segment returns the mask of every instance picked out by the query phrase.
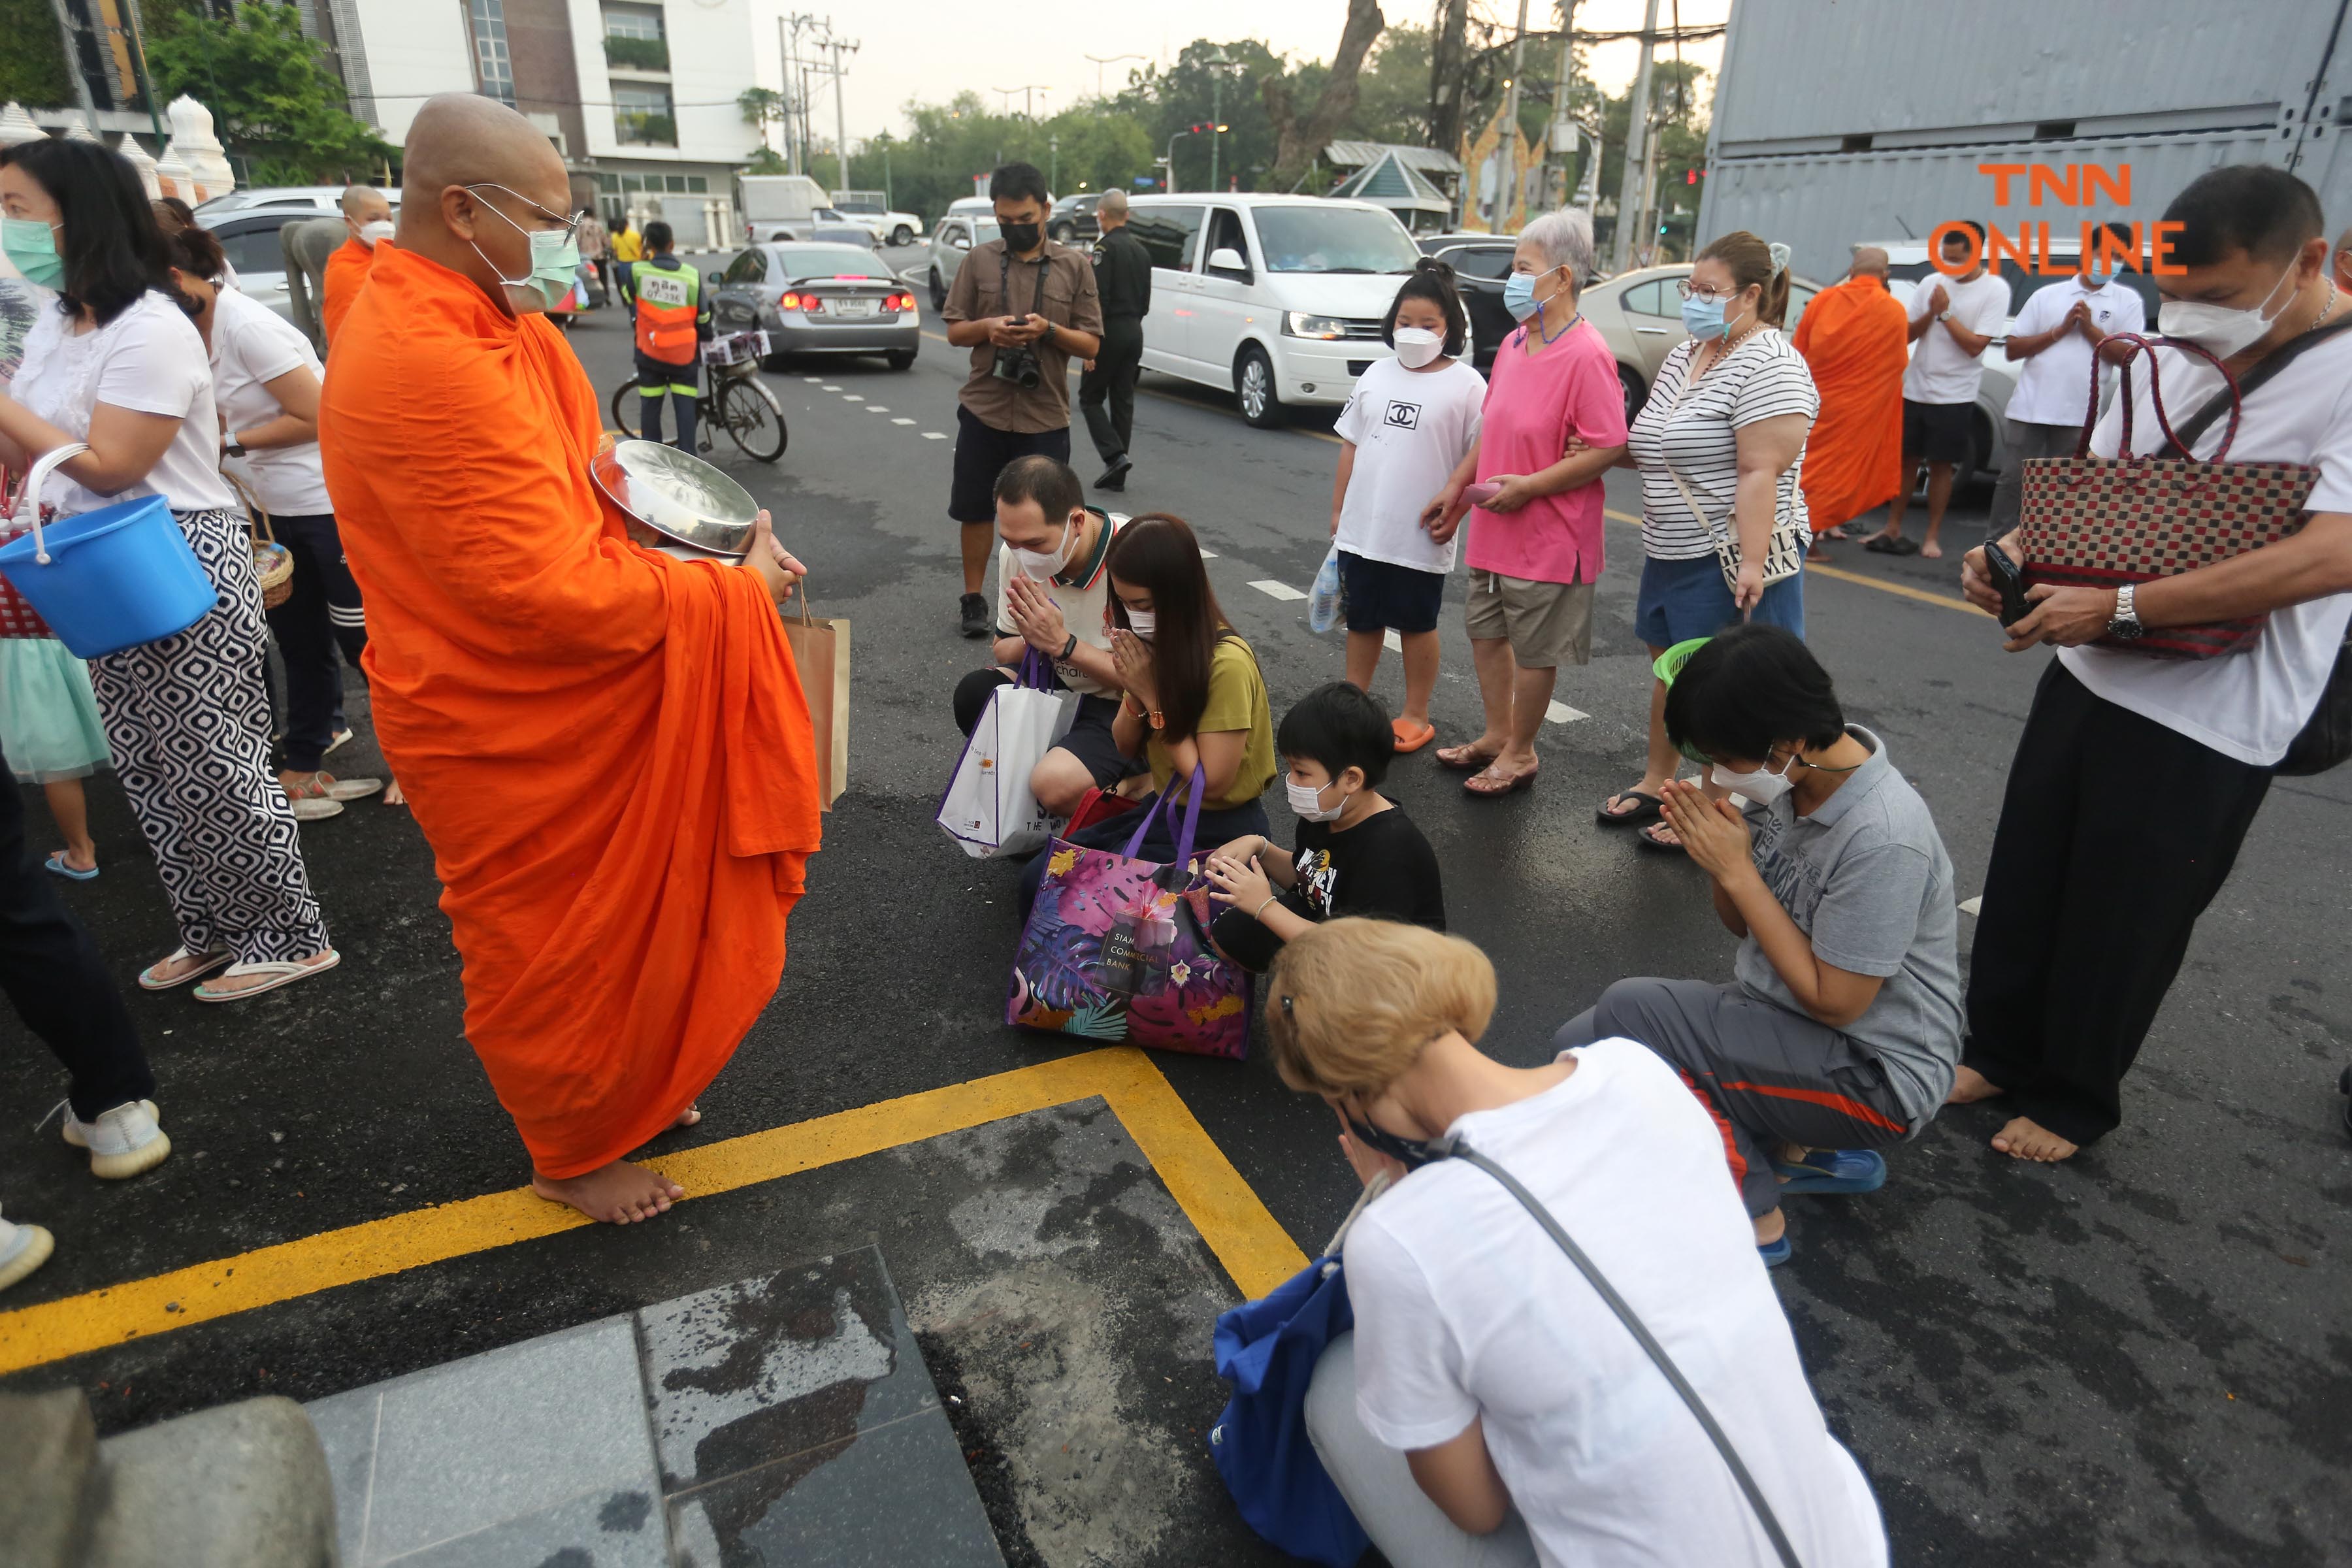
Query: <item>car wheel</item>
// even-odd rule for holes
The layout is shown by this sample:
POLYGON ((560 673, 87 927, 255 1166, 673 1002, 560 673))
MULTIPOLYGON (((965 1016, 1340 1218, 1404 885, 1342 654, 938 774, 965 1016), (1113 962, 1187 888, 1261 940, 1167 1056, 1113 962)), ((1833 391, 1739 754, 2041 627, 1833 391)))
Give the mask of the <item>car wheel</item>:
POLYGON ((912 231, 908 226, 900 225, 892 231, 889 243, 894 247, 904 247, 911 243, 913 237, 912 231))
POLYGON ((1053 226, 1049 230, 1049 237, 1066 245, 1073 243, 1076 237, 1075 226, 1066 224, 1053 226))
POLYGON ((911 369, 917 359, 917 351, 913 350, 893 351, 887 357, 887 367, 894 372, 902 372, 911 369))
POLYGON ((1640 375, 1621 362, 1616 368, 1623 399, 1625 421, 1630 424, 1639 414, 1646 400, 1647 390, 1640 375))
POLYGON ((937 310, 943 309, 946 298, 946 288, 935 265, 929 272, 929 289, 933 309, 937 310))
POLYGON ((1277 427, 1285 422, 1285 412, 1279 399, 1270 362, 1262 348, 1254 343, 1244 345, 1236 360, 1234 384, 1241 414, 1251 426, 1261 428, 1277 427))

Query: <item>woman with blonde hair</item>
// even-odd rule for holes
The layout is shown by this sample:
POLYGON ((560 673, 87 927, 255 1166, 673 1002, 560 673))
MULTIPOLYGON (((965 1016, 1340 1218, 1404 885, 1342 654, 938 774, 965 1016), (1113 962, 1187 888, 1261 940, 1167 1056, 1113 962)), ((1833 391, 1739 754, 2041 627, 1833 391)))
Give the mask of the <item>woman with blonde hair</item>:
POLYGON ((1270 1033, 1276 1069, 1292 1088, 1323 1096, 1342 1121, 1341 1147, 1361 1179, 1392 1181, 1349 1227, 1343 1258, 1356 1327, 1323 1352, 1307 1398, 1306 1422, 1319 1458, 1377 1547, 1398 1564, 1771 1565, 1780 1558, 1716 1446, 1637 1340, 1518 1199, 1492 1176, 1432 1145, 1457 1139, 1513 1175, 1576 1242, 1679 1367, 1747 1468, 1801 1560, 1814 1568, 1885 1564, 1888 1552, 1874 1499, 1855 1462, 1827 1431, 1723 1161, 1722 1141, 1702 1105, 1656 1055, 1630 1039, 1602 1039, 1532 1068, 1507 1066, 1476 1047, 1496 1001, 1494 968, 1472 943, 1418 926, 1341 918, 1287 942, 1268 979, 1270 1033))

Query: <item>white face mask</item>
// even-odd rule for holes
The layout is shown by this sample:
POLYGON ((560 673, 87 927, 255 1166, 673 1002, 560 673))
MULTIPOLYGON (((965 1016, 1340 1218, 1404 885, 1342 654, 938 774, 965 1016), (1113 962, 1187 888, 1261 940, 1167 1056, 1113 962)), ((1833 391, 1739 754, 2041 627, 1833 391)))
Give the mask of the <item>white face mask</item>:
POLYGON ((362 244, 372 248, 380 242, 391 238, 395 231, 395 224, 391 220, 374 220, 361 226, 357 234, 362 244))
POLYGON ((1139 639, 1148 642, 1151 640, 1156 627, 1156 614, 1150 610, 1137 610, 1130 607, 1126 612, 1129 628, 1139 639))
POLYGON ((1066 528, 1066 535, 1060 550, 1055 552, 1039 552, 1013 547, 1013 552, 1026 577, 1041 581, 1050 579, 1064 569, 1078 531, 1074 524, 1066 528))
POLYGON ((1439 356, 1444 345, 1443 335, 1424 328, 1397 328, 1393 333, 1396 360, 1408 369, 1418 369, 1430 363, 1439 356))
POLYGON ((1769 771, 1769 758, 1765 766, 1748 773, 1733 773, 1718 763, 1712 768, 1711 780, 1717 787, 1738 794, 1759 805, 1768 806, 1786 795, 1793 786, 1790 774, 1797 762, 1793 753, 1779 773, 1769 771))
POLYGON ((2276 321, 2275 315, 2266 315, 2263 310, 2281 287, 2293 279, 2295 268, 2293 262, 2259 305, 2251 309, 2224 307, 2202 301, 2164 300, 2159 307, 2158 327, 2162 335, 2195 344, 2225 360, 2258 341, 2276 321))
POLYGON ((1332 786, 1328 784, 1319 788, 1302 784, 1286 776, 1285 787, 1288 805, 1302 820, 1311 822, 1326 822, 1335 820, 1343 814, 1347 798, 1343 794, 1339 804, 1327 809, 1320 805, 1323 792, 1332 786))

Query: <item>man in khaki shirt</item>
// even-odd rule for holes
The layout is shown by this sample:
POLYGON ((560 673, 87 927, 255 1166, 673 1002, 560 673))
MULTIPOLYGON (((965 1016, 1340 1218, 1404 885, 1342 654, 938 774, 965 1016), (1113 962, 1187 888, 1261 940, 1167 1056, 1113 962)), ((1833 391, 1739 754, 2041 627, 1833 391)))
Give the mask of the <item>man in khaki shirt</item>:
POLYGON ((960 526, 963 580, 960 618, 962 636, 982 637, 991 630, 991 609, 981 590, 994 542, 996 479, 1005 466, 1017 458, 1039 453, 1066 464, 1070 453, 1068 362, 1097 353, 1102 323, 1093 267, 1086 254, 1046 239, 1043 228, 1051 200, 1042 174, 1028 163, 1012 163, 992 172, 990 193, 1003 237, 967 252, 943 309, 949 344, 971 350, 971 371, 961 393, 950 515, 960 526))

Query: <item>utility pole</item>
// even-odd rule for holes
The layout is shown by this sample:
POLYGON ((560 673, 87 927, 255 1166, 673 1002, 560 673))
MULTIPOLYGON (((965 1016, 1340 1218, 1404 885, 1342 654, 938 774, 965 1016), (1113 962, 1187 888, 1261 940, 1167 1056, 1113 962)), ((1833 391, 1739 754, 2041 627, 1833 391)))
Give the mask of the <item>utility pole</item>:
POLYGON ((1575 0, 1559 0, 1558 9, 1560 21, 1561 45, 1553 93, 1554 117, 1550 132, 1551 152, 1560 156, 1558 205, 1568 206, 1571 184, 1570 174, 1577 144, 1570 98, 1573 79, 1573 29, 1575 0))
POLYGON ((152 133, 157 138, 159 157, 166 143, 151 72, 146 60, 138 0, 125 0, 123 14, 127 26, 131 56, 138 79, 137 83, 150 115, 152 133))
POLYGON ((1234 63, 1220 46, 1212 56, 1205 58, 1203 63, 1211 72, 1213 87, 1213 110, 1210 132, 1212 141, 1210 179, 1209 188, 1213 192, 1222 190, 1219 181, 1219 160, 1222 116, 1221 97, 1224 69, 1234 63))
POLYGON ((848 147, 845 130, 845 98, 844 88, 845 70, 842 58, 845 53, 856 53, 861 47, 858 41, 842 39, 829 33, 820 42, 819 48, 830 51, 832 58, 828 68, 833 79, 836 112, 836 157, 839 189, 847 189, 849 185, 848 147))
POLYGON ((817 18, 805 13, 793 13, 778 17, 779 38, 783 68, 783 134, 789 172, 798 174, 807 174, 808 138, 806 119, 807 71, 797 54, 797 40, 802 32, 815 30, 820 25, 817 18))
POLYGON ((1058 132, 1049 136, 1049 174, 1048 186, 1049 192, 1058 190, 1058 132))
POLYGON ((1506 232, 1518 181, 1517 155, 1519 140, 1518 113, 1525 61, 1526 30, 1528 0, 1519 0, 1510 79, 1507 87, 1504 117, 1498 139, 1502 174, 1496 194, 1496 205, 1490 231, 1498 234, 1506 232))
POLYGON ((1639 61, 1631 100, 1618 213, 1612 246, 1612 272, 1625 270, 1631 264, 1636 228, 1643 224, 1648 199, 1647 166, 1650 153, 1649 107, 1659 0, 1647 0, 1639 61))

